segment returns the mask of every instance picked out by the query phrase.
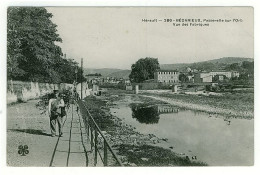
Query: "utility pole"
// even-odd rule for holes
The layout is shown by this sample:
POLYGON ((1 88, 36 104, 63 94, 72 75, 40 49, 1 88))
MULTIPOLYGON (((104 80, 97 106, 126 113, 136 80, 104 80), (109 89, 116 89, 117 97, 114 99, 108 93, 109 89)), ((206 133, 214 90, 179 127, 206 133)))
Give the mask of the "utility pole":
POLYGON ((77 84, 77 77, 78 69, 77 66, 75 70, 76 78, 76 86, 77 84))
POLYGON ((82 96, 83 86, 82 78, 83 76, 83 58, 81 58, 81 78, 80 76, 81 80, 81 101, 83 96, 83 94, 82 96))

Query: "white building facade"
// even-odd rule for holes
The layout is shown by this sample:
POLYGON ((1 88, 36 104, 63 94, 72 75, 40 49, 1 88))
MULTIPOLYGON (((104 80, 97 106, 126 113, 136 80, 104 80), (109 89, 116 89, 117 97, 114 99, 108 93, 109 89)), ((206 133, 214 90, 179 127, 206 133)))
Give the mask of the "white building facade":
POLYGON ((154 74, 154 78, 156 82, 169 83, 178 83, 179 81, 179 72, 176 70, 157 70, 154 74))
POLYGON ((206 82, 208 83, 213 81, 213 77, 218 76, 219 76, 220 80, 224 80, 224 76, 228 78, 229 79, 233 78, 234 77, 239 77, 239 72, 235 71, 213 71, 211 72, 204 72, 196 73, 194 76, 194 82, 197 83, 201 83, 206 82))

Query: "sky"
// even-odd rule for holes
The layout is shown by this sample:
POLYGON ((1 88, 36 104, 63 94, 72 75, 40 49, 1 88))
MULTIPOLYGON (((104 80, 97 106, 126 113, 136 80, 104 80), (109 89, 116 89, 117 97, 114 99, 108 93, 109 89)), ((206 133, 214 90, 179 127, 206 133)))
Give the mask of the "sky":
MULTIPOLYGON (((247 57, 254 58, 254 53, 253 8, 249 7, 169 7, 150 7, 148 8, 140 7, 48 7, 47 11, 53 14, 52 20, 57 26, 58 33, 63 40, 63 42, 59 44, 66 55, 80 63, 80 59, 83 57, 84 67, 89 68, 108 68, 131 69, 131 65, 135 63, 138 59, 148 57, 158 58, 160 64, 189 63, 210 60, 225 57, 247 57), (142 22, 142 19, 155 19, 159 20, 170 19, 181 19, 228 19, 232 22, 210 22, 208 26, 173 26, 173 22, 142 22), (233 19, 239 19, 241 22, 233 22, 233 19)), ((203 24, 209 23, 205 21, 203 24)))

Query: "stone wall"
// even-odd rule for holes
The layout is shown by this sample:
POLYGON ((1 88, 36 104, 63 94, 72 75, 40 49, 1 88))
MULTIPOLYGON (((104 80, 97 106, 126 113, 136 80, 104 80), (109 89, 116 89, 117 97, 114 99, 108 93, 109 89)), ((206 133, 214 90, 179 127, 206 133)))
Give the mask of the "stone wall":
POLYGON ((67 84, 63 83, 59 84, 52 84, 44 83, 32 82, 12 81, 8 81, 7 84, 7 104, 8 104, 20 101, 27 101, 31 99, 35 99, 47 93, 51 93, 53 90, 68 89, 70 86, 72 89, 73 85, 71 84, 67 84))

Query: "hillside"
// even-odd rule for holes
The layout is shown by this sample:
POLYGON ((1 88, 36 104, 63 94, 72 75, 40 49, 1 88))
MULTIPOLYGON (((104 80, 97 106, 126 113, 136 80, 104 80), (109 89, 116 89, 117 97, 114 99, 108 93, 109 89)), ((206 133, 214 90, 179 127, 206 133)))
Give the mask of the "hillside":
POLYGON ((179 71, 188 68, 186 67, 190 67, 193 63, 179 63, 175 64, 160 64, 160 69, 173 70, 179 70, 179 71))
MULTIPOLYGON (((207 71, 214 70, 219 70, 224 69, 229 65, 235 63, 242 63, 243 61, 247 61, 252 62, 255 60, 251 58, 230 57, 224 57, 226 58, 221 58, 207 61, 192 63, 187 63, 167 64, 161 64, 160 67, 162 69, 166 69, 184 71, 189 67, 192 69, 203 70, 207 71)), ((88 74, 92 74, 99 73, 104 77, 108 77, 125 78, 129 78, 129 76, 131 72, 131 70, 127 70, 112 68, 103 68, 99 69, 91 68, 84 68, 84 75, 88 74)))
POLYGON ((103 77, 107 77, 108 75, 113 73, 116 72, 122 71, 122 69, 108 68, 94 69, 96 68, 84 68, 84 75, 91 74, 100 73, 103 77))
POLYGON ((108 77, 122 78, 127 79, 128 79, 131 72, 131 70, 122 70, 120 71, 119 71, 109 74, 108 77))
POLYGON ((225 57, 223 58, 216 59, 207 61, 204 62, 216 63, 220 63, 220 64, 222 63, 227 64, 240 63, 244 61, 254 62, 253 61, 255 60, 251 58, 234 57, 225 57))
POLYGON ((189 67, 193 69, 204 70, 219 70, 224 69, 228 64, 239 63, 243 63, 241 62, 246 61, 252 62, 255 60, 251 58, 229 57, 223 57, 225 58, 221 58, 207 61, 192 63, 188 63, 170 64, 161 64, 160 67, 162 69, 167 69, 174 70, 176 69, 180 71, 184 71, 189 67))

